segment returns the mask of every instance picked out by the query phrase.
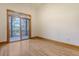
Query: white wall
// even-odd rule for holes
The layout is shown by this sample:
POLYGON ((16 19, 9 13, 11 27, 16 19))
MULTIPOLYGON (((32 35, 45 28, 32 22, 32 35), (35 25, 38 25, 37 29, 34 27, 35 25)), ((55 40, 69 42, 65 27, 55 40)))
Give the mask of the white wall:
POLYGON ((33 8, 31 4, 0 4, 0 12, 1 10, 0 15, 0 41, 6 41, 7 39, 7 24, 6 26, 7 22, 7 19, 6 10, 9 9, 20 12, 27 14, 33 15, 32 16, 32 36, 36 36, 36 30, 37 32, 36 27, 36 13, 35 8, 33 8))
POLYGON ((42 8, 38 8, 37 14, 38 12, 37 16, 38 14, 38 30, 39 28, 38 32, 38 36, 46 38, 53 40, 55 40, 68 43, 71 44, 78 45, 79 47, 79 4, 44 4, 44 5, 40 7, 42 8))

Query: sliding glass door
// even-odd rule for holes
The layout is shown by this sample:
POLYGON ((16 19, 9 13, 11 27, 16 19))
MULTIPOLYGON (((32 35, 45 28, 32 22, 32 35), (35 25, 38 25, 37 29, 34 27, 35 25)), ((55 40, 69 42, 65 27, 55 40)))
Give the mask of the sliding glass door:
POLYGON ((30 18, 31 16, 27 14, 16 12, 11 10, 7 10, 7 23, 8 21, 7 26, 7 42, 11 42, 21 40, 26 40, 30 38, 31 37, 31 33, 30 28, 31 30, 30 25, 30 18))
POLYGON ((9 30, 10 36, 10 41, 16 41, 21 39, 20 36, 21 38, 20 31, 20 18, 18 17, 13 16, 9 16, 9 28, 10 32, 9 30))
POLYGON ((9 30, 10 36, 10 42, 15 41, 27 39, 29 38, 29 19, 27 18, 22 18, 15 16, 9 16, 9 28, 10 32, 9 30))
POLYGON ((28 20, 29 22, 28 18, 22 18, 21 21, 21 30, 22 40, 25 39, 29 38, 29 24, 28 20))

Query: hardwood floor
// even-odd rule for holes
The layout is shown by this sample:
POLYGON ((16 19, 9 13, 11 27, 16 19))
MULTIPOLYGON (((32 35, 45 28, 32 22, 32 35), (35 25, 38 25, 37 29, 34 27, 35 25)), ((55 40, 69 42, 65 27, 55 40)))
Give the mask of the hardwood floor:
POLYGON ((42 39, 34 38, 36 39, 32 39, 21 41, 16 42, 7 44, 0 45, 0 56, 79 56, 79 49, 74 47, 59 43, 57 43, 55 42, 42 39))

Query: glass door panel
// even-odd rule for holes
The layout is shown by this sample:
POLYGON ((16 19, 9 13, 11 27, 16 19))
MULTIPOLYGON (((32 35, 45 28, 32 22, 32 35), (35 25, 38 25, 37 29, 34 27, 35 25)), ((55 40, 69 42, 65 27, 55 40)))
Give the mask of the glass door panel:
POLYGON ((18 17, 10 16, 9 19, 9 24, 10 36, 10 41, 15 41, 20 40, 20 18, 18 17))
POLYGON ((21 21, 21 28, 22 40, 24 39, 28 39, 29 37, 29 31, 27 30, 29 30, 28 26, 29 28, 28 19, 26 18, 22 18, 21 21))

